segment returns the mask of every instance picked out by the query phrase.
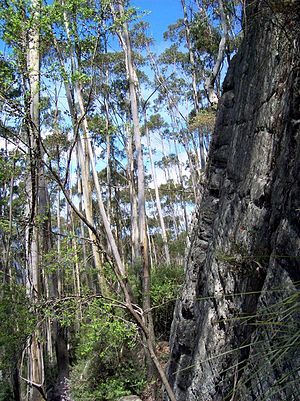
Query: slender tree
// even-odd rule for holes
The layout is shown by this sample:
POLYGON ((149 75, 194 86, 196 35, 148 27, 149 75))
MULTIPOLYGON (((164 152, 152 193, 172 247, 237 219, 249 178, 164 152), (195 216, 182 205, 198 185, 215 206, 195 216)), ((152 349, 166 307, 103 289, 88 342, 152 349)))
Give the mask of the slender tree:
POLYGON ((170 255, 169 251, 167 233, 164 220, 161 204, 158 185, 156 175, 152 149, 150 138, 149 129, 145 110, 145 130, 147 141, 151 169, 151 173, 153 181, 155 193, 155 200, 161 228, 165 257, 166 262, 169 266, 171 263, 170 255))
MULTIPOLYGON (((125 55, 125 62, 129 86, 131 116, 133 124, 134 140, 137 164, 138 202, 138 211, 139 239, 143 269, 142 277, 143 289, 143 306, 148 327, 152 336, 152 341, 154 341, 154 334, 153 323, 151 313, 150 290, 150 266, 149 249, 146 220, 145 195, 145 179, 143 155, 141 137, 141 132, 139 120, 138 101, 138 90, 139 84, 136 69, 133 60, 133 56, 127 21, 125 20, 122 25, 122 30, 117 31, 119 39, 125 55)), ((118 1, 117 15, 116 10, 113 6, 112 11, 115 21, 117 20, 118 16, 123 20, 125 15, 123 1, 118 1)))

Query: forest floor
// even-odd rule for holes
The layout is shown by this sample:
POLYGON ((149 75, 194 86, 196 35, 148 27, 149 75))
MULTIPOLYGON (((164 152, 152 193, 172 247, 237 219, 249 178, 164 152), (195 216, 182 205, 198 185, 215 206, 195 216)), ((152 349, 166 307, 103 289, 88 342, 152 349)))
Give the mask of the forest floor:
MULTIPOLYGON (((163 388, 160 380, 157 378, 147 384, 143 392, 140 396, 143 401, 163 401, 163 388)), ((64 379, 58 384, 52 394, 46 394, 49 396, 46 398, 52 401, 74 401, 70 394, 70 387, 68 379, 64 379)), ((167 341, 161 341, 157 343, 156 349, 158 358, 164 369, 166 369, 169 357, 169 345, 167 341)))

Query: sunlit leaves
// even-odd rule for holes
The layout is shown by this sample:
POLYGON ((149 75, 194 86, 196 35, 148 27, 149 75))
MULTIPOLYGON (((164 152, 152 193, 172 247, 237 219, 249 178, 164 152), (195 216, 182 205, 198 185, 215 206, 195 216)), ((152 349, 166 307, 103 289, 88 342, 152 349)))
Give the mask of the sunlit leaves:
POLYGON ((193 40, 194 45, 196 50, 201 54, 208 54, 209 56, 214 58, 217 53, 219 44, 221 37, 218 29, 209 22, 207 16, 198 13, 195 17, 191 26, 191 33, 193 40))
POLYGON ((194 116, 191 116, 190 119, 189 126, 189 130, 192 131, 199 129, 209 132, 212 132, 214 127, 215 123, 216 114, 214 110, 210 110, 204 109, 200 111, 194 116))

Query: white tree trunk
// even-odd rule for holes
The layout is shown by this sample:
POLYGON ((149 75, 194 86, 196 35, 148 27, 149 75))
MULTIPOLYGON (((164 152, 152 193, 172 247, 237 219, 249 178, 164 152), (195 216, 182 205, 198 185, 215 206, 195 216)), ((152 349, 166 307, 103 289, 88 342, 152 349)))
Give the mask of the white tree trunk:
POLYGON ((152 149, 149 132, 147 125, 147 122, 145 117, 145 123, 146 127, 145 129, 146 135, 149 154, 151 169, 151 173, 153 181, 155 193, 155 197, 156 205, 160 223, 162 234, 163 243, 166 262, 169 266, 171 263, 169 250, 168 243, 167 234, 164 221, 160 199, 158 186, 155 169, 152 151, 152 149))
MULTIPOLYGON (((39 236, 37 220, 38 210, 39 188, 39 169, 41 161, 40 142, 40 61, 39 45, 40 35, 39 30, 40 4, 39 0, 32 0, 31 5, 31 12, 32 22, 28 32, 27 72, 28 76, 30 101, 29 110, 29 152, 31 171, 30 177, 27 182, 27 189, 29 197, 28 211, 29 219, 29 225, 27 229, 26 238, 28 277, 27 287, 33 300, 37 300, 41 295, 41 270, 39 254, 39 236)), ((34 333, 32 337, 29 349, 29 382, 38 383, 42 388, 44 381, 44 370, 42 348, 38 338, 38 333, 34 333)), ((30 387, 30 396, 32 401, 42 401, 42 396, 36 387, 30 387)))

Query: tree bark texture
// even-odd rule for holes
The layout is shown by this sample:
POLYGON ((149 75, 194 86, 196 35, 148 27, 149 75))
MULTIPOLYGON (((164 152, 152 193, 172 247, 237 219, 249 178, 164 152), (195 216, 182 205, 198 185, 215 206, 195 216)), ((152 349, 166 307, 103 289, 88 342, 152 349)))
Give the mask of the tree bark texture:
POLYGON ((299 298, 300 260, 299 218, 300 208, 300 77, 299 2, 289 2, 278 11, 272 9, 272 1, 250 0, 245 3, 245 36, 239 52, 233 59, 223 86, 215 130, 210 151, 205 188, 198 208, 191 246, 186 265, 186 279, 181 296, 176 305, 171 335, 171 357, 168 374, 177 401, 211 401, 298 400, 300 392, 299 367, 299 313, 296 306, 299 298))

